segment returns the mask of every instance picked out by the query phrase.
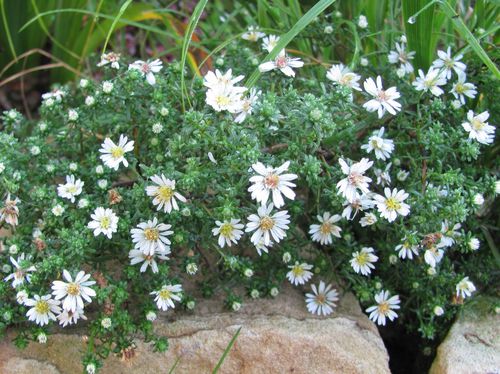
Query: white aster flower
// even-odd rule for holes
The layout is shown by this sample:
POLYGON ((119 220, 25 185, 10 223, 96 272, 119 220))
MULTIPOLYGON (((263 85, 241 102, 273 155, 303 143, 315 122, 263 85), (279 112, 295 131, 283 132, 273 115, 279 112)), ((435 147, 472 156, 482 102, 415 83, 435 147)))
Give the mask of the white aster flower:
POLYGON ((66 94, 66 92, 58 88, 57 88, 47 93, 42 94, 42 99, 46 100, 50 99, 54 100, 58 102, 62 101, 62 99, 66 94))
POLYGON ((106 189, 108 185, 108 181, 105 179, 99 179, 97 182, 98 187, 104 190, 105 189, 106 189))
POLYGON ((5 276, 4 281, 8 281, 12 280, 12 287, 15 288, 20 285, 23 285, 25 281, 29 283, 31 280, 31 276, 30 272, 36 271, 36 267, 28 264, 28 259, 23 252, 16 260, 12 257, 10 257, 10 261, 14 267, 15 271, 6 277, 5 276))
POLYGON ((446 219, 443 223, 442 221, 441 229, 441 233, 442 235, 441 240, 438 246, 441 247, 450 247, 455 243, 455 239, 461 235, 460 231, 458 231, 462 228, 460 223, 455 224, 452 227, 446 219))
POLYGON ((364 227, 372 225, 376 223, 377 222, 377 218, 375 214, 373 213, 365 213, 365 216, 360 219, 360 223, 362 227, 364 227))
POLYGON ((149 265, 154 273, 158 273, 159 269, 154 255, 158 255, 158 258, 162 260, 168 260, 169 258, 168 256, 171 252, 170 247, 165 247, 165 249, 160 251, 161 250, 156 249, 154 254, 150 255, 139 249, 134 249, 129 251, 129 257, 131 265, 135 265, 141 263, 142 263, 140 270, 140 272, 145 272, 149 265))
POLYGON ((52 214, 55 216, 60 216, 64 213, 65 209, 64 207, 58 204, 59 205, 54 206, 51 210, 52 214))
POLYGON ((79 82, 80 89, 81 88, 86 88, 88 85, 89 81, 86 79, 81 79, 79 82))
POLYGON ((245 120, 247 116, 252 114, 255 105, 258 99, 262 92, 258 91, 254 88, 251 88, 248 96, 241 98, 240 103, 240 107, 236 111, 237 116, 234 118, 235 123, 241 123, 245 120))
POLYGON ((360 60, 360 65, 364 67, 368 66, 369 62, 367 58, 363 57, 360 60))
POLYGON ((454 83, 450 92, 457 99, 464 105, 465 103, 465 97, 471 98, 475 98, 477 92, 475 84, 465 82, 466 78, 465 72, 458 74, 458 82, 454 83))
POLYGON ((347 200, 344 201, 343 205, 345 208, 343 209, 342 216, 348 220, 354 219, 358 212, 367 210, 373 208, 375 204, 371 197, 372 196, 371 192, 360 196, 359 195, 354 199, 350 202, 347 200))
POLYGON ((261 240, 256 244, 255 245, 256 250, 259 256, 263 255, 262 254, 262 252, 268 253, 269 252, 269 248, 267 247, 272 247, 273 243, 270 243, 267 245, 264 244, 264 240, 262 237, 261 240))
POLYGON ((109 138, 105 138, 105 139, 101 146, 102 148, 98 151, 102 153, 100 157, 104 164, 110 168, 117 171, 121 162, 126 167, 128 167, 128 162, 125 157, 125 153, 132 151, 134 148, 134 140, 128 141, 127 137, 121 134, 117 145, 109 138))
POLYGON ((369 112, 373 112, 377 111, 379 118, 382 118, 386 111, 395 116, 397 112, 401 110, 401 104, 395 100, 400 98, 400 93, 398 92, 396 87, 391 87, 386 90, 383 89, 382 80, 378 75, 375 82, 372 78, 368 78, 364 83, 364 88, 366 92, 374 98, 362 105, 369 112))
POLYGON ((149 62, 139 60, 129 65, 129 70, 136 70, 140 72, 141 76, 145 76, 147 81, 151 85, 155 85, 156 81, 155 74, 159 72, 163 68, 162 63, 158 58, 156 60, 149 62))
POLYGON ((89 363, 88 365, 87 363, 86 370, 85 368, 87 374, 95 374, 96 370, 96 367, 94 363, 89 363))
POLYGON ((177 203, 177 199, 182 202, 187 202, 186 198, 176 191, 175 180, 171 180, 166 178, 164 174, 159 175, 154 175, 150 178, 155 185, 146 187, 146 192, 148 196, 153 197, 153 205, 157 206, 158 211, 162 210, 166 213, 170 213, 172 209, 179 210, 179 207, 177 203))
POLYGON ((398 191, 395 187, 392 191, 386 187, 384 191, 385 196, 376 194, 374 195, 374 199, 377 205, 378 210, 382 217, 386 218, 390 222, 394 221, 397 218, 398 214, 402 216, 407 216, 410 212, 410 206, 404 202, 408 197, 410 195, 403 190, 398 191))
POLYGON ((0 223, 4 221, 13 227, 18 226, 19 208, 17 205, 21 202, 18 198, 11 199, 11 195, 12 194, 8 193, 3 206, 0 210, 0 223))
POLYGON ((389 53, 388 58, 389 63, 394 64, 399 64, 405 74, 409 74, 413 72, 413 67, 410 61, 415 57, 415 51, 407 52, 405 46, 405 41, 400 44, 396 42, 395 45, 396 51, 391 50, 389 53))
POLYGON ((424 255, 424 259, 427 264, 433 268, 435 268, 437 264, 439 264, 443 257, 444 253, 443 249, 440 249, 443 247, 433 246, 432 246, 425 251, 424 255))
POLYGON ((209 71, 204 77, 203 85, 210 89, 216 89, 221 87, 225 87, 232 88, 237 83, 244 79, 244 75, 240 75, 233 78, 232 72, 232 68, 223 74, 217 68, 214 73, 213 71, 209 71))
POLYGON ((309 264, 305 263, 294 262, 296 263, 287 267, 291 269, 286 275, 287 279, 289 280, 291 284, 296 285, 303 285, 309 281, 314 274, 310 271, 314 266, 309 264))
POLYGON ((104 81, 102 85, 102 89, 104 93, 108 94, 111 93, 114 87, 113 83, 109 81, 104 81))
POLYGON ((467 122, 462 123, 462 127, 469 133, 469 139, 473 139, 478 141, 479 143, 487 145, 493 143, 494 139, 495 127, 488 124, 489 112, 485 111, 479 114, 475 115, 473 111, 469 110, 467 114, 467 122))
POLYGON ((377 304, 366 309, 366 313, 370 313, 369 317, 372 321, 378 323, 376 324, 385 326, 387 317, 391 322, 397 317, 397 313, 393 311, 400 308, 400 302, 399 295, 396 295, 389 298, 390 295, 388 291, 381 290, 381 292, 375 295, 375 300, 377 304))
POLYGON ((271 52, 277 44, 279 41, 280 37, 275 35, 271 35, 264 37, 262 41, 262 48, 268 52, 271 52))
POLYGON ((398 256, 403 259, 407 258, 411 260, 413 259, 413 255, 418 256, 418 245, 411 244, 407 239, 408 238, 404 238, 402 243, 398 245, 395 247, 395 251, 398 252, 398 256))
POLYGON ((84 183, 79 179, 75 180, 75 177, 72 175, 68 176, 67 174, 65 184, 59 184, 57 188, 58 196, 68 199, 73 203, 75 202, 75 197, 81 194, 84 183))
POLYGON ((101 60, 97 65, 98 67, 110 64, 111 67, 115 69, 119 69, 119 66, 120 54, 112 52, 108 53, 101 56, 101 60))
POLYGON ((370 247, 364 247, 359 251, 354 252, 350 261, 350 263, 354 271, 359 274, 360 273, 366 276, 371 273, 371 269, 375 269, 373 263, 377 262, 378 258, 374 253, 374 249, 370 247))
POLYGON ((480 243, 479 239, 473 237, 467 242, 469 248, 473 251, 475 251, 479 249, 480 247, 480 243))
POLYGON ((74 109, 70 109, 68 112, 68 120, 71 121, 77 121, 79 117, 78 111, 74 109))
POLYGON ((243 231, 244 225, 240 223, 240 219, 231 219, 223 222, 219 221, 215 222, 217 227, 212 229, 213 236, 219 236, 218 241, 219 246, 222 248, 226 245, 231 246, 233 242, 235 245, 240 239, 243 234, 243 231))
POLYGON ((150 294, 155 296, 154 299, 157 305, 158 309, 163 310, 161 311, 166 311, 170 308, 175 308, 174 301, 181 301, 181 297, 180 293, 182 292, 182 285, 179 284, 175 285, 164 285, 160 290, 151 292, 150 294))
POLYGON ((87 274, 83 271, 78 272, 74 280, 71 275, 67 270, 63 270, 63 279, 66 281, 61 281, 57 280, 52 282, 52 293, 55 299, 59 300, 63 299, 62 306, 64 310, 68 310, 74 312, 79 308, 84 309, 84 300, 90 304, 92 301, 91 297, 96 297, 96 292, 88 286, 93 286, 96 282, 92 280, 89 280, 91 274, 87 274))
POLYGON ((242 101, 241 96, 247 90, 245 87, 227 86, 221 85, 214 88, 210 88, 206 93, 206 104, 212 107, 216 112, 224 111, 228 111, 231 113, 237 113, 241 111, 242 105, 242 101))
POLYGON ((28 293, 24 290, 20 290, 22 291, 17 292, 16 296, 16 300, 19 304, 24 305, 25 302, 28 298, 28 293))
POLYGON ((57 317, 57 319, 62 327, 66 327, 69 323, 69 325, 76 324, 77 322, 80 318, 86 320, 87 320, 87 318, 84 314, 84 312, 83 308, 77 307, 75 311, 63 309, 57 317))
POLYGON ((250 241, 257 246, 263 238, 264 246, 269 246, 273 241, 278 242, 286 236, 286 231, 289 227, 290 220, 290 216, 287 211, 279 211, 271 215, 274 206, 271 202, 268 206, 263 205, 258 208, 257 214, 251 214, 248 218, 249 221, 244 232, 250 232, 255 231, 252 235, 250 241))
POLYGON ((35 145, 30 148, 30 153, 34 156, 40 155, 41 151, 40 147, 35 145))
POLYGON ((435 96, 439 96, 443 94, 444 90, 439 87, 444 85, 448 82, 445 77, 440 70, 430 67, 426 75, 420 68, 418 72, 419 75, 412 84, 417 91, 431 92, 435 96))
POLYGON ((328 245, 332 243, 332 235, 340 238, 342 229, 338 226, 333 224, 341 220, 341 216, 337 214, 332 216, 329 212, 325 212, 322 216, 318 214, 317 218, 321 224, 314 224, 310 226, 309 234, 313 235, 312 236, 312 240, 318 242, 322 245, 328 245))
POLYGON ((163 125, 160 123, 157 123, 153 124, 152 128, 152 132, 156 134, 158 134, 162 132, 163 130, 163 125))
POLYGON ((103 318, 101 321, 101 326, 106 329, 108 329, 112 326, 112 322, 111 318, 103 318))
POLYGON ((373 161, 363 157, 360 161, 348 166, 346 162, 341 158, 339 158, 339 162, 342 172, 348 176, 337 183, 338 193, 345 197, 349 202, 353 202, 360 197, 359 193, 357 191, 358 189, 365 194, 369 192, 369 183, 373 180, 363 174, 373 165, 373 161))
POLYGON ((45 344, 47 341, 47 336, 44 332, 40 332, 37 336, 38 337, 36 337, 39 344, 45 344))
POLYGON ((158 219, 154 216, 153 220, 149 220, 138 224, 137 227, 131 230, 132 240, 136 249, 143 251, 147 255, 154 255, 156 250, 162 252, 170 250, 169 246, 171 243, 167 237, 174 233, 170 230, 172 226, 168 224, 158 223, 158 219))
POLYGON ((26 315, 30 321, 33 321, 40 326, 48 324, 50 320, 56 321, 56 314, 60 314, 61 308, 59 307, 60 301, 52 299, 50 294, 42 296, 36 295, 35 294, 33 299, 28 299, 24 302, 26 306, 31 307, 26 314, 26 315))
POLYGON ((88 228, 93 230, 94 236, 98 236, 101 233, 111 239, 113 233, 117 232, 117 226, 119 218, 112 210, 108 208, 98 207, 91 216, 92 221, 89 222, 87 226, 88 228))
POLYGON ((402 169, 400 169, 397 174, 397 179, 402 182, 405 181, 410 174, 409 172, 402 169))
POLYGON ((342 64, 334 65, 327 71, 326 77, 330 80, 337 84, 344 86, 349 87, 356 90, 361 91, 361 88, 358 82, 360 79, 362 77, 354 73, 346 66, 342 64))
POLYGON ((282 50, 276 58, 272 61, 270 61, 260 64, 259 67, 260 72, 266 72, 278 69, 284 74, 289 77, 294 77, 296 72, 291 68, 299 68, 303 66, 304 62, 299 58, 292 58, 287 56, 285 50, 282 50))
POLYGON ((376 180, 376 184, 382 186, 390 186, 391 182, 390 169, 393 163, 389 162, 385 167, 384 169, 380 169, 376 168, 374 169, 374 173, 377 179, 376 180))
POLYGON ((377 159, 385 160, 389 158, 394 149, 394 144, 393 140, 383 138, 383 136, 385 129, 383 126, 381 129, 376 132, 369 138, 368 143, 361 146, 361 149, 364 149, 368 153, 374 152, 377 159))
POLYGON ((157 316, 155 312, 153 311, 148 311, 146 315, 146 319, 151 322, 155 321, 157 318, 157 316))
POLYGON ((367 17, 361 14, 358 19, 358 27, 360 27, 362 29, 366 29, 368 26, 368 22, 367 17))
POLYGON ((313 314, 321 315, 325 316, 331 314, 336 306, 335 302, 339 300, 337 290, 332 288, 331 284, 327 285, 321 280, 318 289, 314 283, 311 287, 313 293, 306 293, 306 299, 305 299, 308 311, 313 314))
POLYGON ((259 31, 259 28, 256 26, 250 25, 252 26, 249 26, 246 32, 242 35, 242 39, 254 42, 258 41, 258 40, 266 35, 265 33, 259 31))
POLYGON ((282 194, 290 200, 294 200, 295 194, 292 189, 296 185, 290 182, 298 178, 297 174, 282 174, 289 169, 290 161, 287 161, 277 168, 270 166, 265 166, 260 162, 253 164, 252 169, 258 174, 250 177, 249 181, 254 184, 247 189, 251 194, 251 198, 262 204, 266 204, 271 193, 274 205, 278 208, 282 207, 285 203, 282 194))
POLYGON ((440 50, 439 49, 437 53, 439 58, 433 62, 433 66, 438 69, 442 69, 448 81, 451 77, 452 71, 453 69, 457 74, 465 73, 466 65, 459 61, 464 57, 461 54, 454 57, 451 56, 451 47, 448 47, 446 52, 440 50))
POLYGON ((459 296, 463 298, 470 297, 475 290, 476 292, 476 288, 474 285, 469 279, 469 277, 464 277, 456 286, 456 293, 457 297, 459 296))
POLYGON ((473 198, 473 203, 478 206, 479 206, 483 205, 485 200, 484 201, 484 196, 482 194, 478 193, 479 194, 475 194, 473 198))

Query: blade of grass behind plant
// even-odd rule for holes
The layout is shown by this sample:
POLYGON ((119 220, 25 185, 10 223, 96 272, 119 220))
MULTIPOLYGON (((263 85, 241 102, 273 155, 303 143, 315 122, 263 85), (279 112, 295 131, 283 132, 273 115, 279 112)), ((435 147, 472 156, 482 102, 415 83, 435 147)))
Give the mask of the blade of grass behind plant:
POLYGON ((117 23, 124 13, 127 8, 131 4, 132 0, 126 0, 120 8, 118 13, 114 20, 113 21, 109 30, 106 37, 102 50, 102 54, 104 54, 106 50, 107 45, 117 23))
POLYGON ((241 327, 239 327, 226 348, 223 353, 223 354, 219 360, 215 368, 213 369, 212 374, 216 374, 222 365, 227 355, 234 344, 241 331, 241 327))
MULTIPOLYGON (((314 5, 305 15, 301 17, 299 21, 285 34, 281 36, 277 44, 273 50, 267 55, 261 63, 268 61, 275 58, 281 50, 285 48, 296 35, 298 34, 306 27, 320 14, 329 6, 337 0, 321 0, 314 5)), ((262 73, 257 68, 249 78, 246 82, 245 86, 249 88, 253 86, 257 81, 262 73)))
POLYGON ((14 59, 17 59, 17 56, 15 48, 12 39, 12 37, 6 15, 5 8, 4 0, 0 0, 0 7, 2 18, 2 23, 4 27, 11 54, 14 59))
POLYGON ((196 6, 192 15, 189 22, 187 30, 185 34, 181 56, 181 88, 182 94, 181 98, 183 111, 185 111, 185 95, 189 105, 191 105, 185 83, 185 71, 184 69, 188 53, 188 49, 195 29, 206 5, 209 0, 201 0, 196 6))

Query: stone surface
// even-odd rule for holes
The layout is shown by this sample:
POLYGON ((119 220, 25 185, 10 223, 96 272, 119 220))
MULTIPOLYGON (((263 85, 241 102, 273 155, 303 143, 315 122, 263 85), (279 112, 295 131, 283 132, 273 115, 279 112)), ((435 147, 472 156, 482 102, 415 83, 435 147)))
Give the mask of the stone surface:
POLYGON ((489 305, 491 310, 491 302, 486 299, 477 300, 459 316, 445 339, 438 348, 437 354, 430 371, 430 374, 500 374, 500 315, 486 314, 479 310, 489 305))
MULTIPOLYGON (((239 313, 228 313, 221 310, 221 302, 213 300, 198 302, 196 314, 181 313, 164 315, 155 322, 157 332, 169 336, 170 348, 164 354, 154 353, 149 345, 136 340, 137 347, 135 357, 126 361, 112 356, 106 361, 102 372, 107 374, 130 373, 150 374, 167 373, 178 359, 175 373, 208 373, 212 371, 237 329, 241 327, 241 332, 219 372, 226 373, 390 373, 388 366, 388 355, 376 328, 361 311, 353 294, 344 294, 335 313, 329 318, 315 317, 306 312, 303 296, 299 291, 287 288, 274 299, 263 299, 246 302, 239 313)), ((31 359, 38 363, 46 363, 58 369, 54 373, 68 374, 81 373, 80 355, 84 350, 83 340, 77 333, 51 335, 45 345, 31 343, 28 348, 20 352, 5 340, 0 346, 0 372, 4 373, 12 359, 31 359)), ((21 371, 15 374, 32 374, 33 370, 21 371)))
POLYGON ((1 374, 17 374, 21 373, 42 374, 60 374, 60 372, 52 365, 48 363, 32 359, 26 359, 18 357, 13 357, 7 361, 2 369, 1 374))

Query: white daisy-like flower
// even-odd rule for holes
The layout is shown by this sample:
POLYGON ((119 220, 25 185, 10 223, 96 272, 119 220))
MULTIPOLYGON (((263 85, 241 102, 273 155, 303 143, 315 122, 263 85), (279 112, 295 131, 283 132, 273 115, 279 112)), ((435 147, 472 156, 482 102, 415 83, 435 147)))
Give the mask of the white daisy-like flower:
POLYGON ((51 91, 47 93, 42 94, 42 99, 45 100, 52 99, 58 102, 62 101, 62 99, 66 94, 66 92, 65 91, 58 88, 56 88, 51 91))
POLYGON ((361 14, 358 19, 358 27, 363 28, 361 29, 366 29, 368 26, 368 22, 367 17, 361 14))
POLYGON ((464 56, 460 54, 453 57, 451 55, 451 47, 448 47, 447 51, 438 50, 437 54, 439 58, 434 61, 433 64, 434 67, 443 70, 443 71, 447 80, 451 79, 452 69, 458 74, 465 73, 466 65, 460 61, 464 56))
POLYGON ((246 32, 242 35, 242 39, 254 42, 258 41, 258 40, 266 35, 265 33, 259 31, 259 28, 256 26, 250 25, 252 26, 249 26, 246 32))
POLYGON ((305 299, 308 311, 313 314, 321 315, 325 316, 331 314, 336 306, 335 302, 339 300, 337 290, 332 288, 331 284, 327 285, 322 281, 320 281, 318 288, 313 284, 311 287, 313 293, 306 293, 306 299, 305 299))
POLYGON ((280 37, 275 35, 271 35, 267 36, 262 39, 262 48, 267 51, 270 52, 272 51, 279 41, 280 37))
POLYGON ((292 189, 296 185, 290 182, 298 178, 297 174, 282 174, 289 169, 290 161, 287 161, 279 167, 266 166, 260 162, 253 164, 252 169, 258 174, 250 177, 249 181, 254 184, 247 189, 251 194, 251 198, 262 204, 266 204, 270 194, 272 193, 272 198, 274 205, 278 208, 282 207, 285 203, 282 194, 291 200, 294 200, 295 194, 292 189))
POLYGON ((381 292, 375 295, 375 300, 377 304, 366 309, 366 311, 369 315, 370 320, 377 323, 379 325, 385 326, 387 317, 391 321, 398 317, 396 312, 394 310, 400 309, 400 302, 399 295, 389 297, 390 295, 388 291, 381 290, 381 292))
POLYGON ((25 281, 29 283, 31 280, 31 274, 29 273, 36 271, 36 267, 32 265, 28 265, 28 259, 23 252, 16 260, 12 257, 10 257, 10 261, 15 268, 14 272, 5 277, 3 281, 8 281, 12 280, 12 287, 15 288, 18 286, 23 285, 25 281))
POLYGON ((111 93, 114 87, 114 84, 112 82, 108 81, 104 81, 102 85, 102 89, 104 93, 108 94, 111 93))
POLYGON ((111 67, 115 69, 119 69, 120 54, 112 52, 108 53, 101 56, 101 61, 96 65, 99 67, 104 66, 108 64, 110 64, 111 67))
POLYGON ((403 42, 400 44, 396 42, 395 47, 396 51, 392 50, 389 52, 388 59, 389 63, 394 64, 400 64, 401 68, 404 70, 405 74, 409 74, 413 72, 413 67, 410 61, 414 58, 416 52, 412 51, 408 52, 405 47, 405 43, 403 42))
POLYGON ((21 202, 18 198, 11 199, 11 195, 12 194, 8 193, 3 206, 0 210, 0 223, 4 221, 13 227, 18 226, 19 208, 17 205, 21 202))
POLYGON ((441 70, 430 67, 426 75, 420 68, 418 72, 419 75, 412 84, 417 91, 431 92, 435 96, 439 96, 443 94, 444 90, 440 86, 446 85, 447 81, 441 70))
POLYGON ((255 243, 255 248, 259 256, 262 256, 262 252, 268 253, 269 251, 269 247, 272 247, 273 243, 270 243, 267 245, 264 244, 264 240, 262 237, 261 239, 256 245, 255 243))
POLYGON ((355 90, 361 91, 361 88, 358 82, 361 77, 353 72, 346 66, 342 64, 334 65, 327 71, 326 77, 330 80, 339 85, 345 86, 355 90))
POLYGON ((390 168, 392 167, 392 163, 390 161, 385 167, 384 169, 380 169, 376 168, 374 169, 374 173, 376 177, 376 184, 382 186, 390 186, 392 180, 390 174, 390 168))
POLYGON ((377 216, 373 213, 365 213, 365 216, 360 219, 360 225, 363 227, 369 226, 375 224, 377 221, 377 216))
POLYGON ((219 236, 218 241, 219 246, 222 248, 226 245, 231 246, 233 242, 235 244, 239 241, 244 232, 242 230, 244 227, 244 225, 240 223, 240 219, 231 219, 223 222, 219 221, 215 222, 217 227, 212 229, 213 236, 219 236))
POLYGON ((68 325, 76 324, 79 319, 87 320, 87 318, 84 314, 84 310, 82 308, 78 307, 74 311, 70 310, 63 309, 59 315, 57 315, 57 319, 62 327, 66 327, 68 325))
POLYGON ((273 241, 278 242, 286 236, 286 231, 289 227, 290 220, 290 216, 286 210, 277 212, 273 214, 272 213, 274 206, 271 202, 269 205, 263 205, 258 208, 257 214, 251 214, 248 218, 249 221, 244 232, 250 232, 254 231, 250 239, 253 244, 257 246, 261 241, 263 239, 264 246, 269 246, 273 241))
POLYGON ((23 290, 20 290, 22 291, 17 292, 16 296, 16 300, 19 304, 24 305, 25 301, 28 299, 28 295, 27 291, 23 290))
POLYGON ((368 153, 374 152, 377 159, 385 160, 389 158, 394 149, 394 144, 393 140, 383 138, 383 136, 385 129, 383 126, 381 129, 376 132, 369 138, 368 143, 361 146, 361 149, 364 149, 368 153))
POLYGON ((391 87, 386 90, 384 90, 381 77, 378 75, 375 82, 372 78, 368 78, 363 84, 366 92, 374 98, 362 105, 369 112, 373 112, 377 111, 379 118, 382 118, 386 111, 395 116, 401 109, 401 104, 395 100, 400 99, 400 93, 398 92, 396 87, 391 87))
POLYGON ((57 280, 52 282, 52 293, 55 299, 59 300, 63 299, 62 306, 64 310, 75 311, 79 308, 84 309, 84 300, 89 303, 93 302, 91 298, 96 296, 96 292, 90 287, 96 283, 95 281, 89 279, 91 274, 87 274, 83 271, 78 272, 74 280, 71 275, 67 270, 63 270, 63 279, 66 281, 61 281, 57 280))
POLYGON ((474 84, 466 82, 466 74, 462 72, 458 74, 458 78, 457 82, 453 84, 452 89, 450 93, 464 105, 465 103, 465 97, 471 98, 475 98, 477 92, 476 87, 474 84))
POLYGON ((450 247, 455 243, 455 239, 461 235, 460 231, 458 231, 462 228, 460 223, 455 224, 452 227, 446 219, 443 223, 442 221, 441 230, 441 240, 438 246, 441 247, 450 247))
POLYGON ((357 197, 351 202, 346 199, 343 203, 344 208, 342 213, 342 217, 346 218, 347 220, 351 220, 355 218, 355 217, 359 211, 365 211, 374 207, 375 204, 371 197, 372 196, 371 192, 357 197))
POLYGON ((468 242, 467 244, 469 248, 473 251, 475 251, 479 249, 480 247, 480 242, 478 238, 472 237, 468 242))
POLYGON ((73 204, 75 201, 75 197, 81 194, 84 183, 79 179, 75 180, 75 176, 71 175, 66 177, 66 184, 59 184, 57 188, 58 195, 63 198, 69 199, 73 204))
POLYGON ((153 197, 153 205, 157 206, 158 211, 162 210, 166 213, 170 213, 172 209, 179 210, 177 199, 182 202, 187 202, 186 198, 176 191, 175 180, 171 180, 166 178, 164 174, 159 175, 153 175, 151 178, 152 182, 156 184, 156 185, 146 187, 146 192, 148 196, 153 197))
POLYGON ((145 76, 147 81, 151 85, 155 85, 156 81, 154 74, 158 73, 162 68, 162 63, 158 58, 156 60, 149 62, 139 60, 129 65, 129 70, 138 70, 141 74, 141 76, 145 76))
POLYGON ((284 74, 289 77, 294 77, 296 72, 291 68, 299 68, 303 66, 304 62, 299 58, 292 58, 286 55, 285 50, 282 50, 276 58, 272 61, 270 61, 260 64, 259 67, 260 72, 266 72, 278 69, 284 74))
POLYGON ((181 297, 180 293, 182 292, 182 285, 178 284, 174 285, 164 285, 160 290, 151 292, 150 294, 155 296, 154 299, 157 305, 158 309, 163 310, 161 311, 166 311, 170 308, 175 308, 174 301, 181 301, 181 297))
POLYGON ((118 170, 120 163, 123 163, 125 167, 128 167, 128 162, 125 157, 125 153, 132 151, 134 148, 134 140, 128 141, 127 137, 121 134, 119 140, 118 145, 113 142, 110 138, 107 138, 106 137, 99 150, 102 154, 100 157, 104 164, 110 168, 116 170, 118 170))
POLYGON ((64 213, 65 209, 64 207, 58 204, 59 205, 54 206, 51 210, 52 214, 57 217, 62 215, 64 213))
POLYGON ((312 240, 318 242, 322 245, 328 245, 332 243, 332 235, 340 238, 342 229, 338 226, 333 224, 341 220, 341 216, 337 214, 332 216, 329 212, 325 212, 322 216, 318 214, 317 218, 320 224, 314 224, 310 226, 309 234, 313 235, 312 236, 312 240))
POLYGON ((44 296, 34 295, 34 299, 28 299, 24 302, 26 306, 31 307, 26 314, 26 315, 30 321, 33 321, 40 326, 43 326, 49 323, 49 319, 50 320, 56 321, 56 314, 60 314, 61 308, 59 307, 60 301, 52 299, 51 295, 49 294, 44 296))
POLYGON ((411 260, 413 259, 413 255, 418 256, 418 245, 411 244, 407 239, 408 238, 404 238, 401 244, 400 244, 395 247, 395 251, 398 252, 398 256, 403 259, 407 258, 411 260))
POLYGON ((473 203, 478 206, 479 206, 483 205, 485 200, 483 195, 479 193, 478 193, 473 196, 473 203))
POLYGON ((220 85, 220 86, 207 90, 206 95, 206 104, 212 107, 215 111, 219 112, 224 111, 228 111, 231 113, 237 113, 241 110, 242 106, 242 101, 241 96, 247 89, 244 87, 226 86, 220 85))
POLYGON ((370 247, 364 247, 359 251, 354 252, 350 261, 351 266, 356 273, 360 273, 366 276, 371 273, 371 269, 375 269, 373 263, 377 262, 378 258, 374 253, 374 249, 370 247))
POLYGON ((203 83, 207 88, 212 89, 216 89, 220 87, 233 87, 237 83, 244 79, 244 75, 240 75, 233 78, 232 72, 232 68, 223 74, 216 68, 215 73, 213 71, 209 71, 204 77, 204 81, 203 83))
POLYGON ((149 220, 138 224, 137 227, 131 230, 132 240, 136 249, 143 251, 147 255, 154 255, 157 249, 161 252, 169 250, 170 241, 167 237, 174 233, 170 230, 172 226, 168 224, 158 223, 158 219, 154 216, 153 220, 149 220))
POLYGON ((98 207, 91 216, 92 221, 89 222, 87 227, 93 230, 94 236, 98 236, 101 233, 111 239, 113 233, 117 232, 117 226, 119 218, 112 210, 108 208, 98 207))
POLYGON ((493 143, 494 139, 495 130, 496 130, 494 126, 488 124, 489 112, 485 111, 479 114, 475 115, 473 111, 469 110, 467 114, 467 122, 462 123, 462 127, 469 133, 469 139, 473 139, 478 141, 479 143, 487 145, 493 143))
POLYGON ((377 194, 374 197, 378 210, 382 217, 387 219, 389 222, 393 222, 397 217, 399 215, 403 216, 407 216, 410 212, 410 206, 404 202, 408 197, 410 195, 403 190, 398 191, 395 187, 391 192, 390 188, 385 187, 384 192, 385 196, 377 194))
POLYGON ((476 288, 472 282, 470 281, 468 276, 464 278, 456 285, 456 293, 457 297, 459 296, 465 299, 467 297, 471 297, 472 293, 476 291, 476 288))
POLYGON ((252 114, 255 105, 258 99, 262 92, 263 91, 258 91, 254 88, 251 88, 248 96, 241 99, 240 102, 240 106, 237 110, 235 114, 238 115, 234 118, 235 123, 241 123, 245 120, 247 116, 252 114))
POLYGON ((425 251, 424 255, 424 259, 427 264, 433 268, 435 268, 437 264, 439 264, 443 258, 444 252, 442 248, 437 246, 432 246, 425 251))
POLYGON ((365 194, 369 193, 369 183, 373 180, 363 174, 373 165, 373 161, 363 157, 360 161, 355 163, 350 166, 341 158, 339 158, 339 162, 342 172, 348 176, 337 183, 338 193, 345 197, 349 202, 353 202, 360 197, 358 189, 365 194))
POLYGON ((300 263, 297 261, 294 265, 290 265, 287 267, 291 269, 286 275, 287 279, 289 280, 291 284, 296 285, 303 285, 309 281, 314 274, 310 271, 314 266, 306 263, 300 263))
POLYGON ((154 273, 158 273, 159 269, 156 260, 155 255, 158 255, 158 258, 162 260, 167 260, 169 259, 168 255, 172 252, 169 247, 165 247, 165 249, 160 251, 161 250, 156 249, 154 255, 147 254, 143 251, 139 249, 134 249, 129 251, 129 257, 131 265, 135 265, 141 263, 142 263, 140 270, 140 272, 145 272, 149 265, 154 273))

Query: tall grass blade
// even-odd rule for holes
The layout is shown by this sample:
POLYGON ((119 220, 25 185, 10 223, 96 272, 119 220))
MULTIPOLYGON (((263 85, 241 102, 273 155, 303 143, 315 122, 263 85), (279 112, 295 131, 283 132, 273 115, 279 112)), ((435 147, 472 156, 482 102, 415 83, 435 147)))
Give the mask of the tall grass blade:
POLYGON ((10 51, 12 55, 17 60, 17 56, 15 48, 12 39, 12 37, 6 15, 5 8, 4 0, 0 0, 0 5, 2 20, 5 31, 9 46, 10 51))
POLYGON ((212 374, 216 374, 222 365, 227 355, 234 344, 241 331, 241 326, 236 332, 232 338, 228 345, 224 351, 215 368, 213 369, 212 374))
MULTIPOLYGON (((304 16, 302 16, 288 32, 280 37, 279 41, 275 47, 264 59, 261 63, 272 60, 278 56, 279 52, 287 46, 293 38, 301 32, 305 28, 320 14, 329 6, 337 0, 321 0, 314 5, 304 16)), ((249 88, 255 84, 261 75, 261 71, 257 68, 246 82, 245 86, 249 88)))
POLYGON ((102 53, 103 54, 105 53, 107 45, 117 23, 122 16, 125 11, 128 7, 131 4, 132 0, 127 0, 121 7, 117 15, 113 21, 111 26, 108 32, 103 46, 102 53))

